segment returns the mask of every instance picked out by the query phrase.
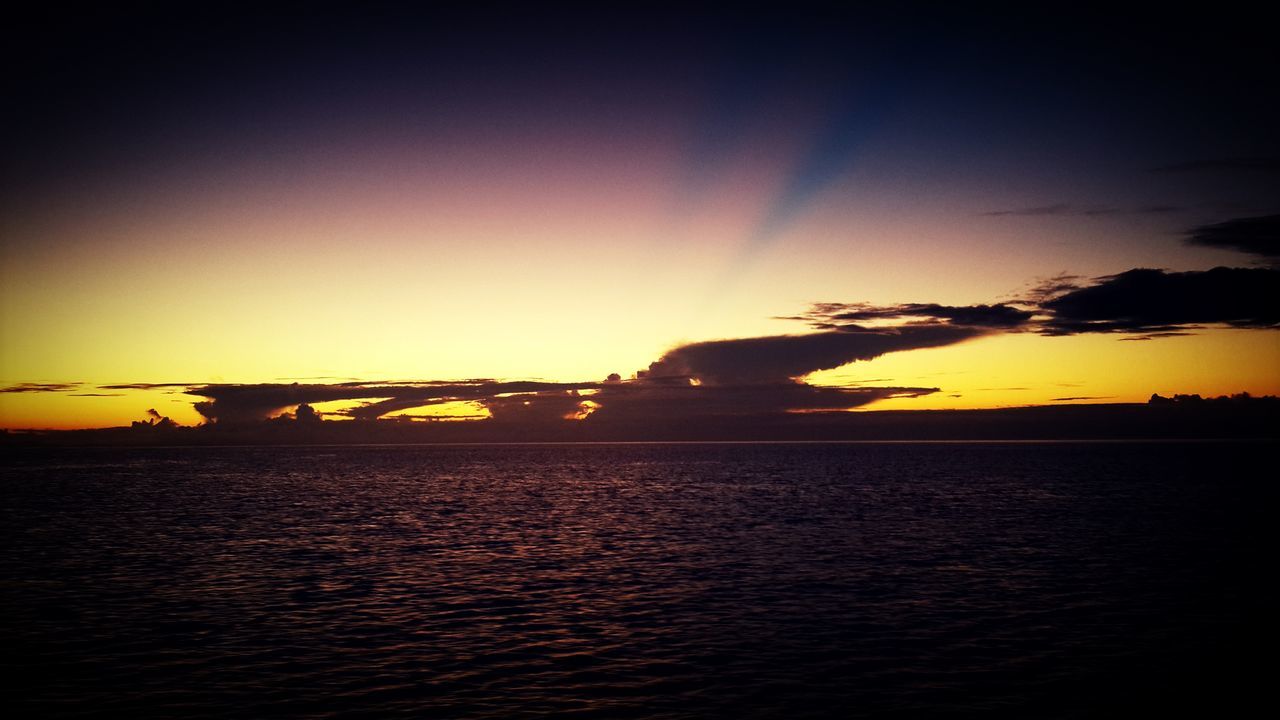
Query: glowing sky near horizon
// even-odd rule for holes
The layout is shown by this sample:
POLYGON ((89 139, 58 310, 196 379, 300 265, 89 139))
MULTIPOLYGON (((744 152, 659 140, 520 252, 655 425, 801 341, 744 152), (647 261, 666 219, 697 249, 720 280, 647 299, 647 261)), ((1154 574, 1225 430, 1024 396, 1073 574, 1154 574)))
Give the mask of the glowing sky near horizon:
MULTIPOLYGON (((1007 299, 1059 272, 1093 278, 1140 267, 1192 270, 1251 264, 1243 254, 1182 243, 1188 227, 1275 211, 1275 176, 1151 172, 1155 168, 1201 159, 1275 155, 1274 138, 1250 130, 1232 105, 1207 133, 1198 107, 1176 112, 1208 89, 1167 90, 1177 65, 1144 89, 1131 87, 1160 64, 1129 71, 1071 67, 1071 57, 1023 57, 1024 44, 983 49, 931 30, 884 39, 857 27, 834 30, 798 21, 785 38, 762 26, 607 34, 591 40, 517 31, 500 39, 469 25, 428 46, 411 34, 326 46, 337 24, 255 48, 246 58, 210 60, 225 47, 210 40, 152 78, 150 61, 126 56, 96 75, 86 51, 55 71, 46 55, 26 60, 32 83, 22 88, 27 136, 9 136, 16 162, 4 173, 0 257, 0 383, 274 382, 302 378, 401 380, 532 378, 569 382, 632 374, 682 342, 806 332, 804 325, 780 319, 820 302, 977 304, 1007 299), (111 82, 90 92, 73 83, 55 94, 41 86, 67 76, 111 82), (190 70, 191 84, 171 88, 169 81, 190 70)), ((1191 336, 1124 342, 1113 336, 1008 335, 886 356, 814 376, 827 385, 884 378, 895 385, 941 388, 927 397, 884 400, 868 408, 1004 407, 1078 397, 1137 402, 1156 392, 1280 394, 1280 343, 1273 331, 1210 329, 1191 336)), ((184 424, 199 421, 188 396, 152 390, 90 397, 80 393, 0 393, 0 428, 126 425, 154 408, 184 424)))

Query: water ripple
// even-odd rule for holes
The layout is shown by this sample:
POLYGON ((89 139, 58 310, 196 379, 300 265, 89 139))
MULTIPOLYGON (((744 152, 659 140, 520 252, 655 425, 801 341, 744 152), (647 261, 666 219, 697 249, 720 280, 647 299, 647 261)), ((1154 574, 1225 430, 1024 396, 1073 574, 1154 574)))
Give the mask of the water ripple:
POLYGON ((7 704, 33 716, 556 717, 1072 717, 1106 709, 1198 708, 1222 714, 1221 702, 1244 704, 1263 670, 1243 660, 1240 648, 1276 637, 1259 569, 1269 565, 1275 489, 1260 478, 1274 445, 1206 444, 741 445, 83 450, 19 450, 4 459, 0 590, 7 704))

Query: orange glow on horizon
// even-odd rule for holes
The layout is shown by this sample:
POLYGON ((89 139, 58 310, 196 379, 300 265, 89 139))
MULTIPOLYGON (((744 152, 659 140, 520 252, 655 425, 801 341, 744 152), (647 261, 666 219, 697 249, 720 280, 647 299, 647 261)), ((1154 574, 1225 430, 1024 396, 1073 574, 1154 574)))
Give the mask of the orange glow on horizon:
POLYGON ((1210 330, 1187 336, 1128 341, 1106 334, 1046 338, 1032 334, 1003 334, 946 347, 889 354, 868 363, 858 363, 807 376, 812 384, 937 387, 940 391, 919 397, 888 398, 862 407, 859 411, 923 409, 975 409, 1082 402, 1113 403, 1146 402, 1152 394, 1196 393, 1208 397, 1248 392, 1254 395, 1280 395, 1280 334, 1268 331, 1210 330))
POLYGON ((381 416, 380 420, 406 420, 414 422, 466 422, 489 419, 493 416, 486 407, 479 403, 471 401, 447 401, 394 411, 381 416))
MULTIPOLYGON (((794 203, 794 215, 762 230, 812 148, 817 104, 807 97, 744 128, 743 149, 723 159, 695 193, 688 144, 696 129, 678 110, 640 122, 626 143, 611 134, 543 127, 512 137, 461 124, 426 145, 412 138, 352 137, 350 146, 315 148, 295 159, 310 172, 173 161, 174 183, 140 177, 15 208, 4 217, 5 243, 0 249, 0 384, 85 382, 80 392, 0 393, 0 428, 72 428, 128 425, 152 408, 186 426, 202 422, 191 397, 171 390, 98 390, 97 385, 127 382, 268 383, 299 376, 353 379, 536 378, 561 382, 599 382, 612 373, 629 378, 677 345, 707 340, 804 333, 808 328, 778 315, 802 312, 813 302, 978 304, 1015 296, 1035 280, 1067 269, 1086 278, 1153 264, 1179 271, 1246 262, 1236 253, 1169 240, 1185 220, 1160 214, 1100 216, 1077 222, 1049 223, 1033 217, 992 217, 990 208, 1035 204, 1030 185, 994 198, 991 189, 950 175, 920 191, 912 174, 925 161, 902 136, 865 147, 856 164, 794 203)), ((990 407, 1061 402, 1145 400, 1152 392, 1280 394, 1280 332, 1209 330, 1187 337, 1125 342, 1114 336, 1043 337, 1009 333, 936 349, 901 352, 811 375, 812 383, 939 387, 933 395, 878 400, 862 410, 990 407)), ((316 408, 330 421, 355 404, 320 405, 316 408)), ((469 418, 488 413, 459 408, 469 418)))
POLYGON ((586 419, 603 405, 591 400, 584 400, 578 404, 578 411, 564 415, 562 419, 576 421, 581 421, 586 419))
MULTIPOLYGON (((1245 392, 1255 395, 1280 395, 1280 339, 1274 331, 1210 330, 1187 336, 1129 342, 1111 334, 1047 338, 1028 333, 995 335, 946 347, 887 354, 879 358, 808 375, 809 384, 845 386, 937 387, 940 391, 922 396, 889 398, 858 407, 853 411, 993 408, 1083 402, 1144 402, 1153 394, 1197 393, 1207 397, 1245 392)), ((134 421, 147 421, 150 408, 184 426, 199 425, 205 420, 191 406, 200 398, 181 393, 179 388, 103 390, 89 383, 65 392, 0 393, 0 427, 11 429, 72 429, 127 426, 134 421)), ((455 401, 389 412, 385 419, 408 418, 413 421, 476 420, 491 417, 482 404, 468 401, 455 401)), ((342 420, 344 412, 380 398, 311 403, 326 421, 342 420)), ((585 398, 565 419, 584 420, 602 404, 585 398)), ((599 393, 586 389, 578 394, 589 399, 599 393)))

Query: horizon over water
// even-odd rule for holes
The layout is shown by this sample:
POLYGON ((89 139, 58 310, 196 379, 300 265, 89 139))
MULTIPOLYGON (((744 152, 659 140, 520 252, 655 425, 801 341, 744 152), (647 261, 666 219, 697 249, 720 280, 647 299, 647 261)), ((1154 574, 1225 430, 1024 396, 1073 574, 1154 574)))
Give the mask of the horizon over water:
POLYGON ((313 717, 574 717, 695 718, 960 717, 1063 718, 1176 709, 1239 714, 1264 696, 1276 631, 1268 578, 1273 561, 1274 441, 934 442, 585 443, 121 448, 9 448, 2 458, 0 517, 5 704, 22 716, 313 717))

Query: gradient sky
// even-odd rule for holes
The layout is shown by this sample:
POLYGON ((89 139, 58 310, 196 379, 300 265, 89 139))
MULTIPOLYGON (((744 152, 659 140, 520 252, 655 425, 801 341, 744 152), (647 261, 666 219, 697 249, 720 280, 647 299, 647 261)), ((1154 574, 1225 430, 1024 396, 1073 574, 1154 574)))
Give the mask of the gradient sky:
MULTIPOLYGON (((1280 213, 1280 115, 1273 94, 1277 50, 1259 18, 865 16, 818 8, 745 17, 705 14, 525 15, 316 14, 302 6, 292 13, 164 17, 143 11, 32 20, 6 54, 5 161, 0 179, 0 387, 62 386, 0 393, 0 428, 96 427, 145 418, 149 407, 186 425, 201 421, 183 388, 103 389, 102 385, 498 379, 576 382, 628 377, 689 342, 812 332, 799 316, 816 303, 975 305, 1014 301, 1055 275, 1077 276, 1081 285, 1139 267, 1198 273, 1219 266, 1260 269, 1275 257, 1186 241, 1194 228, 1280 213)), ((1272 321, 1233 326, 1201 319, 1182 335, 1010 332, 939 347, 896 352, 813 374, 810 384, 939 388, 928 395, 877 400, 866 408, 969 408, 1079 401, 1141 401, 1156 393, 1280 393, 1280 337, 1272 321)))

